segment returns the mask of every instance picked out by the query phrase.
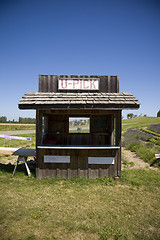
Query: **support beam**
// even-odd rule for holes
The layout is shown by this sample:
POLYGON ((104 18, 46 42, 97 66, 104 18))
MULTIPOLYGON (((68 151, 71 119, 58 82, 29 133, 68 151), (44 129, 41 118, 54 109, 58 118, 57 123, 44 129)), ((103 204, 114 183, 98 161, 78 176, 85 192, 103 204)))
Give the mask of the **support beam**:
POLYGON ((121 110, 120 110, 116 112, 116 131, 115 142, 116 146, 119 146, 120 148, 117 152, 117 176, 120 176, 121 174, 121 132, 122 128, 121 125, 122 127, 121 118, 121 110))

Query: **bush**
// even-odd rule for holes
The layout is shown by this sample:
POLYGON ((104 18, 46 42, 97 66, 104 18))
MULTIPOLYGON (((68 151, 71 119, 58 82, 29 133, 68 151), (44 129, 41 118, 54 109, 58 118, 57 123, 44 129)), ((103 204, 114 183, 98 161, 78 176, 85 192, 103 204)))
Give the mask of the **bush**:
POLYGON ((157 117, 160 117, 160 109, 157 113, 157 117))
POLYGON ((136 153, 136 155, 142 159, 150 164, 155 166, 159 166, 159 162, 155 161, 155 153, 160 151, 159 144, 160 142, 158 137, 153 138, 155 137, 150 133, 150 129, 149 132, 141 132, 137 130, 132 129, 128 129, 124 134, 123 141, 122 145, 131 151, 136 153))
POLYGON ((160 134, 160 124, 154 124, 150 125, 147 129, 149 130, 160 134))
POLYGON ((150 163, 150 164, 154 161, 155 157, 153 150, 150 150, 152 149, 145 147, 147 146, 141 146, 136 152, 138 156, 146 162, 150 163))

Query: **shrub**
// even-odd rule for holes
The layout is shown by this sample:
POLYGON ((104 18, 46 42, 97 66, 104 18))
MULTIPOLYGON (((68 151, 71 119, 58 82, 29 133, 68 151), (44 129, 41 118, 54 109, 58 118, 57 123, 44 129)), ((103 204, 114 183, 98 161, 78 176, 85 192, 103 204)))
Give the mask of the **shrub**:
MULTIPOLYGON (((137 130, 132 129, 128 129, 124 134, 122 146, 126 147, 128 149, 133 152, 136 152, 136 155, 145 161, 152 165, 159 166, 159 161, 157 164, 157 160, 155 163, 155 153, 160 151, 159 146, 159 144, 160 142, 158 137, 153 138, 155 137, 150 133, 148 132, 141 132, 137 130)), ((149 129, 148 131, 150 131, 149 129)))
POLYGON ((141 146, 136 152, 138 156, 146 162, 150 163, 150 164, 154 161, 155 155, 154 157, 154 153, 152 149, 148 148, 145 146, 141 146))
POLYGON ((160 123, 158 124, 154 124, 150 125, 147 129, 149 130, 160 134, 160 123))
POLYGON ((157 117, 160 117, 160 109, 157 113, 157 117))
POLYGON ((123 144, 126 145, 128 141, 129 142, 134 142, 134 143, 138 142, 136 143, 141 142, 138 140, 147 141, 148 141, 153 138, 153 135, 149 133, 143 132, 141 132, 137 130, 132 129, 128 129, 124 134, 124 139, 123 144))

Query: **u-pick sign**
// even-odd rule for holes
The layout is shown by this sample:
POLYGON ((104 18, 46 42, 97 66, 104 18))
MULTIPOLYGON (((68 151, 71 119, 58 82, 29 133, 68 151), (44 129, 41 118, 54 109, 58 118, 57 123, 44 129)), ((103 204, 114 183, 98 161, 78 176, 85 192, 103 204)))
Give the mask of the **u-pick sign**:
POLYGON ((93 90, 99 90, 99 79, 91 78, 79 78, 77 79, 59 79, 58 84, 58 89, 61 90, 90 90, 88 91, 93 90))

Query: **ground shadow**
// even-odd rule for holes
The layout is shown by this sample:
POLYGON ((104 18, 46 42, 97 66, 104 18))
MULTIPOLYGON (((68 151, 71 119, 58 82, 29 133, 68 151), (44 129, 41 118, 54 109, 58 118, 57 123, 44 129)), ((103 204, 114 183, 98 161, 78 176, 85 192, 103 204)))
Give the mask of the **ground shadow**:
POLYGON ((160 166, 160 158, 156 159, 152 162, 151 166, 160 166))
MULTIPOLYGON (((6 164, 0 163, 0 168, 2 172, 10 173, 13 174, 13 169, 14 171, 15 164, 11 164, 11 163, 6 164)), ((28 176, 27 173, 26 168, 24 163, 20 163, 20 165, 19 163, 16 169, 15 175, 16 177, 16 173, 23 173, 28 176)), ((36 166, 34 161, 30 160, 32 161, 27 161, 28 166, 32 175, 32 176, 36 177, 35 166, 36 166)))

